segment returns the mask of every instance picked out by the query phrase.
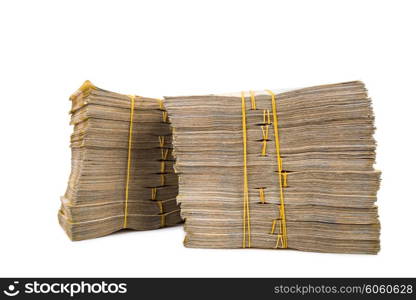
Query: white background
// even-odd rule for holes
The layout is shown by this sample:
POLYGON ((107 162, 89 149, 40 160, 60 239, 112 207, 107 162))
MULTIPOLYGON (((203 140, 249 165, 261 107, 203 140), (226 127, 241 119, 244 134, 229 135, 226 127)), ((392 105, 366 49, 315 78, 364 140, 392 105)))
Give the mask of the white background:
POLYGON ((1 1, 0 3, 0 110, 1 145, 0 166, 1 174, 0 197, 0 276, 313 276, 416 276, 415 264, 415 130, 416 112, 415 86, 416 58, 415 34, 416 22, 414 1, 189 1, 1 1), (365 82, 374 101, 378 144, 377 167, 383 171, 378 203, 382 226, 381 251, 377 256, 324 254, 292 251, 254 250, 209 250, 184 248, 182 244, 184 233, 181 227, 145 232, 125 232, 83 242, 70 242, 56 221, 60 195, 64 193, 70 170, 69 134, 69 96, 87 79, 102 88, 123 93, 153 96, 230 92, 253 89, 299 87, 359 79, 365 82))

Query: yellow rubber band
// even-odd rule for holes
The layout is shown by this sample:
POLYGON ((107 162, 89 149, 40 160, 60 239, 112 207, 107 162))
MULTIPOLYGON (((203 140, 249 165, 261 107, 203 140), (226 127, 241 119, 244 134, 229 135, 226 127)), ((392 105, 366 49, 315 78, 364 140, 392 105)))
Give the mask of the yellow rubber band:
POLYGON ((153 187, 155 188, 152 188, 151 192, 152 192, 151 196, 151 200, 156 200, 157 194, 157 188, 153 187))
POLYGON ((283 242, 284 240, 282 235, 280 234, 278 234, 277 237, 275 248, 279 248, 279 243, 280 241, 281 248, 287 248, 285 247, 284 246, 284 242, 283 242))
POLYGON ((124 221, 123 228, 127 228, 128 205, 129 193, 130 170, 131 164, 131 148, 132 144, 133 122, 134 113, 135 101, 135 97, 137 96, 132 95, 130 96, 129 96, 131 101, 130 118, 129 134, 128 145, 127 169, 126 179, 125 196, 125 204, 124 217, 124 221))
POLYGON ((277 220, 273 220, 272 224, 271 233, 272 234, 274 234, 275 230, 275 228, 277 220))
POLYGON ((279 134, 278 131, 278 120, 277 113, 276 98, 275 94, 271 90, 266 90, 271 96, 272 106, 273 120, 275 140, 276 154, 277 163, 278 167, 278 172, 280 192, 280 216, 282 228, 281 235, 282 233, 282 248, 287 248, 287 231, 286 227, 285 208, 283 189, 282 176, 282 160, 280 154, 279 134))
POLYGON ((157 138, 159 138, 159 142, 161 149, 164 145, 165 139, 165 136, 160 136, 157 138))
POLYGON ((250 97, 251 107, 252 110, 256 110, 257 109, 256 106, 256 102, 255 95, 253 91, 248 92, 250 93, 250 97))
POLYGON ((162 201, 157 201, 158 206, 160 211, 160 214, 163 214, 164 212, 163 208, 163 204, 162 201))
POLYGON ((163 149, 162 147, 161 152, 161 156, 162 160, 167 160, 169 149, 163 149))
POLYGON ((244 92, 241 92, 241 100, 242 118, 243 140, 243 153, 244 175, 244 190, 243 201, 244 205, 243 214, 243 242, 242 247, 244 248, 248 245, 249 249, 251 246, 251 240, 250 217, 249 201, 248 188, 248 182, 247 159, 247 139, 246 116, 246 112, 245 99, 244 92), (248 244, 246 238, 247 234, 248 244))
POLYGON ((166 225, 166 223, 165 216, 166 218, 165 214, 161 214, 160 217, 161 215, 161 227, 165 227, 166 225))
POLYGON ((267 152, 267 140, 263 140, 261 155, 264 156, 266 156, 267 152))
POLYGON ((260 188, 259 191, 259 195, 260 201, 263 205, 264 204, 266 203, 265 199, 265 195, 264 188, 260 188))
POLYGON ((165 110, 163 103, 163 99, 158 99, 159 101, 159 109, 162 110, 162 121, 166 123, 168 118, 168 115, 166 111, 165 110))
POLYGON ((284 172, 282 173, 283 177, 283 187, 288 187, 287 181, 287 177, 288 173, 286 172, 284 172))
POLYGON ((163 111, 162 114, 162 118, 163 122, 165 122, 166 123, 168 119, 168 115, 166 111, 163 111))
POLYGON ((266 156, 267 152, 267 143, 269 132, 269 125, 263 125, 265 126, 261 126, 262 134, 263 137, 262 150, 261 152, 262 156, 266 156))
MULTIPOLYGON (((163 161, 167 159, 169 149, 165 149, 163 148, 165 143, 165 136, 158 136, 159 140, 159 144, 161 149, 161 154, 162 160, 160 166, 160 173, 164 173, 165 171, 165 161, 163 161)), ((165 184, 165 176, 164 174, 160 174, 161 186, 164 186, 165 184)))
POLYGON ((264 109, 263 112, 263 124, 268 125, 271 123, 270 120, 270 111, 268 109, 264 109))
POLYGON ((267 140, 268 139, 269 131, 269 126, 267 125, 263 125, 265 126, 261 126, 263 138, 263 140, 267 140))

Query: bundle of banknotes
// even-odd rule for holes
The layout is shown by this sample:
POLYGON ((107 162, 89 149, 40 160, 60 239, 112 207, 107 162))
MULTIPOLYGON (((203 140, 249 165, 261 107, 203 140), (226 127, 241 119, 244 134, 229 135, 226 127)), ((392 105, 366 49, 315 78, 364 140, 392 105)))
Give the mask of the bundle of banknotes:
POLYGON ((72 105, 70 113, 73 130, 71 137, 72 165, 66 193, 61 199, 61 207, 58 213, 58 218, 61 225, 72 240, 81 240, 103 236, 122 229, 147 230, 174 225, 181 222, 180 212, 176 200, 178 189, 178 179, 173 170, 172 145, 172 134, 166 110, 161 100, 134 96, 129 96, 103 90, 86 81, 70 98, 72 105))
POLYGON ((189 247, 212 248, 254 248, 295 249, 304 251, 376 254, 380 248, 379 234, 380 230, 376 200, 380 179, 380 172, 374 169, 376 143, 373 137, 374 129, 374 119, 371 101, 363 83, 357 81, 336 84, 324 85, 281 92, 270 90, 257 92, 249 91, 233 94, 175 97, 165 97, 165 103, 173 128, 173 139, 175 163, 174 167, 179 176, 179 194, 177 199, 181 206, 181 214, 185 221, 186 236, 184 244, 189 247))

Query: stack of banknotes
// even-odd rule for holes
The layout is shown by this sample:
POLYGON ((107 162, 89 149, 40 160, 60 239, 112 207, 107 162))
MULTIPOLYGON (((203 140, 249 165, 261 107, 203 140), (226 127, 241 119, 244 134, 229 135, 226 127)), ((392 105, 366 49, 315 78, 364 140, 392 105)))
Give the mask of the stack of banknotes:
POLYGON ((172 145, 172 133, 167 114, 161 100, 134 96, 129 96, 111 92, 98 88, 87 81, 69 98, 73 104, 70 112, 73 131, 71 138, 72 161, 70 177, 65 195, 61 199, 61 207, 58 214, 59 221, 71 240, 81 240, 103 236, 122 229, 147 230, 173 225, 181 222, 180 212, 176 200, 178 189, 178 179, 173 170, 172 145))
POLYGON ((173 128, 173 139, 175 163, 174 167, 179 176, 179 190, 178 201, 181 206, 181 214, 185 221, 185 245, 189 247, 212 248, 254 248, 295 249, 304 251, 376 254, 380 248, 379 234, 380 230, 376 200, 380 179, 380 172, 374 169, 376 144, 374 137, 374 119, 371 101, 363 83, 357 81, 336 84, 324 85, 281 92, 271 90, 214 95, 175 97, 165 97, 165 103, 173 128))

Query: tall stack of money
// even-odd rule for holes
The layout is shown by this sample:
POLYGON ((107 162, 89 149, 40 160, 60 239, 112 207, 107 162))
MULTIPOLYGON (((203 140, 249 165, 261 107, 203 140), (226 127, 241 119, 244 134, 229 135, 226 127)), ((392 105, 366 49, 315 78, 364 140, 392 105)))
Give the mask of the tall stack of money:
POLYGON ((73 104, 70 112, 73 131, 71 136, 72 166, 66 193, 61 199, 61 207, 58 214, 59 221, 71 240, 81 240, 103 236, 122 229, 147 230, 170 226, 181 222, 179 208, 175 202, 178 189, 178 179, 173 170, 171 130, 167 114, 161 100, 134 96, 129 96, 111 92, 98 88, 87 81, 69 98, 73 104))
POLYGON ((175 97, 166 97, 165 102, 173 128, 174 155, 176 159, 175 169, 179 176, 179 190, 178 201, 181 205, 181 214, 185 221, 185 246, 207 248, 254 248, 291 249, 320 252, 376 254, 380 249, 378 212, 375 204, 381 173, 374 169, 376 144, 373 135, 375 129, 372 106, 363 82, 347 82, 280 92, 267 90, 262 92, 244 92, 235 94, 175 97))

